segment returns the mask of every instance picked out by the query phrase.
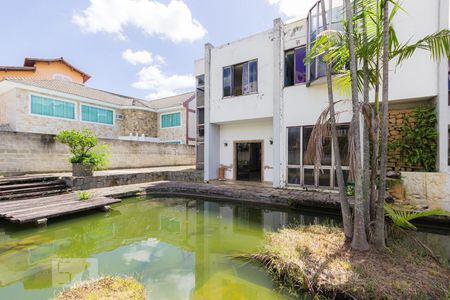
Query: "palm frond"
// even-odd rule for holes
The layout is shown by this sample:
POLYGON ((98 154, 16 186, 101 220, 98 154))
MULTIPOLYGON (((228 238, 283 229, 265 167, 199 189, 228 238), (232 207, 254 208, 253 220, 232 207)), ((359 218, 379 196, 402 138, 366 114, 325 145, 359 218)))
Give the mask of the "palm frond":
POLYGON ((384 207, 386 215, 392 220, 394 226, 398 227, 402 229, 411 230, 416 230, 417 228, 410 221, 420 218, 430 216, 450 216, 450 212, 442 210, 437 209, 419 212, 416 212, 395 207, 392 205, 386 203, 384 207))

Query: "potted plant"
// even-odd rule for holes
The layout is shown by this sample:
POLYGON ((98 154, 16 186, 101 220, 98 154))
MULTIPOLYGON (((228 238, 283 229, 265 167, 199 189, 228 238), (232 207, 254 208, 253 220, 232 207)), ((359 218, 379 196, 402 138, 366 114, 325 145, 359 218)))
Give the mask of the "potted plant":
POLYGON ((108 163, 109 154, 107 145, 99 145, 98 139, 91 130, 85 128, 81 131, 73 130, 66 130, 59 132, 55 139, 57 141, 68 146, 72 155, 69 160, 72 164, 72 175, 78 177, 92 176, 94 170, 104 169, 108 163))

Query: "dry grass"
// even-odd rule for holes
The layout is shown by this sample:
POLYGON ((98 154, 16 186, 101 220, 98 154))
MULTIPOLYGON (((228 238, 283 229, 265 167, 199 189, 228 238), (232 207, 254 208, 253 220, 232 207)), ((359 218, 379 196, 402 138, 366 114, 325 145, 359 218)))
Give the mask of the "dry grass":
POLYGON ((264 247, 261 252, 251 256, 270 270, 281 283, 293 291, 310 291, 317 295, 324 295, 330 298, 338 297, 364 299, 446 299, 450 294, 450 271, 447 266, 440 265, 431 258, 425 255, 410 242, 406 239, 390 241, 389 249, 383 252, 373 250, 363 253, 352 251, 345 244, 342 229, 319 226, 309 226, 292 229, 284 229, 279 232, 268 235, 264 247))
POLYGON ((56 300, 112 300, 118 299, 141 300, 147 300, 144 286, 131 277, 109 277, 104 277, 91 281, 84 282, 74 287, 63 292, 54 299, 56 300))

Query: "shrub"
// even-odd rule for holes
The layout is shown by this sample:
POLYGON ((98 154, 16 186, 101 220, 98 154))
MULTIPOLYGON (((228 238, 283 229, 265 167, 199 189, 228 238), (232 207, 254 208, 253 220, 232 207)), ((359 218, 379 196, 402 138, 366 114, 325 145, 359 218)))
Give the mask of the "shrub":
POLYGON ((90 199, 91 195, 89 192, 85 191, 80 191, 76 193, 78 195, 79 199, 84 201, 90 199))
POLYGON ((72 163, 80 163, 84 165, 92 166, 96 170, 105 168, 109 162, 109 155, 108 146, 104 144, 99 145, 98 139, 91 130, 85 128, 81 131, 73 130, 66 130, 59 132, 55 139, 57 141, 68 146, 72 155, 69 160, 72 163))

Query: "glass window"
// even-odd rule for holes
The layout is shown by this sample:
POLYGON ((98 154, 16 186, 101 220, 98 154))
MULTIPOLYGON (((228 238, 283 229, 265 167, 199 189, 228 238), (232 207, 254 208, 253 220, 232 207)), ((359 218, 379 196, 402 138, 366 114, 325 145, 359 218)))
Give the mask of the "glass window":
POLYGON ((303 147, 303 164, 306 165, 312 165, 315 163, 313 162, 307 162, 305 156, 305 155, 310 137, 313 129, 312 127, 303 127, 303 137, 302 141, 303 147))
POLYGON ((285 72, 284 85, 285 87, 294 85, 294 50, 290 50, 285 52, 285 72))
POLYGON ((197 110, 198 114, 198 125, 200 125, 204 124, 204 109, 202 108, 200 108, 197 110))
POLYGON ((200 107, 204 106, 204 91, 201 89, 197 88, 196 101, 198 107, 200 107))
POLYGON ((306 47, 303 47, 295 49, 295 72, 294 83, 297 84, 301 83, 305 83, 307 79, 306 76, 307 72, 306 71, 306 67, 304 63, 304 60, 306 56, 306 47))
POLYGON ((309 186, 315 186, 315 182, 314 171, 313 169, 304 169, 304 185, 309 186))
POLYGON ((300 132, 301 128, 299 127, 291 127, 293 128, 288 128, 288 164, 291 165, 300 165, 300 132))
POLYGON ((324 166, 331 166, 332 162, 332 144, 331 137, 324 137, 323 146, 323 152, 321 164, 324 166))
POLYGON ((348 144, 348 136, 349 126, 347 125, 339 125, 341 126, 337 126, 338 134, 339 150, 341 158, 341 162, 342 166, 349 166, 349 160, 348 149, 349 145, 348 144))
POLYGON ((181 144, 181 141, 177 140, 178 141, 167 141, 164 143, 168 144, 172 144, 176 145, 181 144))
POLYGON ((49 98, 37 96, 35 95, 31 95, 31 108, 30 110, 32 114, 69 119, 75 119, 75 104, 69 102, 61 101, 49 98))
POLYGON ((291 184, 295 184, 299 185, 300 183, 300 168, 289 168, 288 171, 288 183, 291 184))
POLYGON ((204 145, 203 143, 199 143, 197 146, 197 163, 201 163, 204 162, 204 145))
POLYGON ((197 87, 204 87, 205 84, 204 79, 204 75, 200 75, 196 77, 197 81, 197 87))
POLYGON ((82 115, 82 121, 85 121, 99 123, 113 125, 113 111, 111 110, 95 107, 84 105, 82 105, 81 113, 82 115))
POLYGON ((173 113, 161 115, 161 128, 179 127, 181 124, 180 116, 180 112, 175 112, 177 113, 173 113))
POLYGON ((256 60, 223 68, 223 78, 224 86, 223 97, 234 96, 239 96, 254 93, 256 93, 258 88, 257 83, 258 78, 257 77, 257 60, 256 60))
MULTIPOLYGON (((244 64, 240 64, 233 67, 233 77, 234 75, 233 82, 233 96, 239 96, 243 94, 243 78, 247 78, 248 74, 247 73, 245 77, 243 76, 244 64)), ((246 68, 245 68, 246 70, 248 69, 246 68)))
POLYGON ((226 97, 231 96, 232 94, 232 67, 227 67, 223 69, 223 96, 226 97))
POLYGON ((331 170, 327 169, 323 169, 319 171, 319 175, 318 184, 320 187, 331 187, 331 170))

